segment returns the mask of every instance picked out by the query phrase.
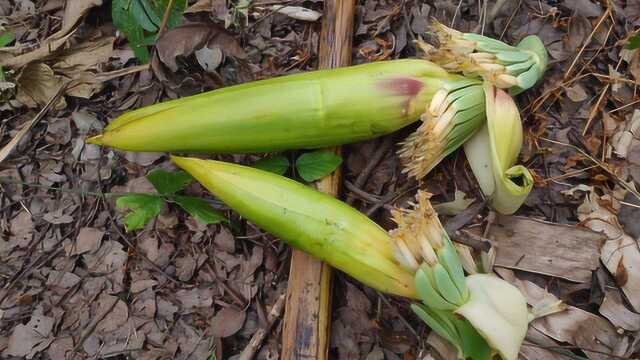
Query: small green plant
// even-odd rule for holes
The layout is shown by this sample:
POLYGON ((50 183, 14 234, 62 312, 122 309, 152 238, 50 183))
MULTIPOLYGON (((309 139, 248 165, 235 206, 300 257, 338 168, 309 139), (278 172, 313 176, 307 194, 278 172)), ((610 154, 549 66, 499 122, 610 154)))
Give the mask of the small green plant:
MULTIPOLYGON (((14 39, 15 38, 13 33, 9 31, 3 31, 5 32, 0 32, 0 48, 4 47, 11 43, 14 39)), ((5 82, 6 80, 6 75, 1 65, 0 67, 0 83, 5 82)), ((0 86, 0 91, 1 93, 2 89, 0 86)))
POLYGON ((640 33, 638 33, 629 38, 626 48, 632 50, 640 48, 640 33))
POLYGON ((142 63, 148 63, 150 55, 147 47, 154 44, 157 39, 158 33, 161 29, 164 15, 166 11, 169 11, 168 17, 166 23, 167 30, 177 25, 181 22, 183 12, 186 6, 187 0, 113 0, 112 5, 112 17, 114 25, 123 32, 136 56, 142 63))
POLYGON ((158 194, 132 194, 119 197, 116 201, 116 207, 120 210, 127 211, 125 217, 125 227, 127 232, 144 228, 145 225, 159 214, 165 202, 174 203, 178 205, 198 221, 205 224, 213 224, 228 221, 222 213, 216 210, 204 199, 182 195, 175 194, 182 190, 194 180, 190 175, 183 171, 169 172, 158 169, 148 173, 147 178, 158 192, 158 194))
MULTIPOLYGON (((295 168, 300 177, 307 182, 311 182, 319 179, 333 172, 342 162, 342 157, 332 152, 322 151, 315 151, 302 154, 295 160, 295 168)), ((285 156, 280 155, 272 157, 266 158, 257 161, 253 166, 256 168, 281 175, 285 174, 291 166, 289 159, 285 156)))

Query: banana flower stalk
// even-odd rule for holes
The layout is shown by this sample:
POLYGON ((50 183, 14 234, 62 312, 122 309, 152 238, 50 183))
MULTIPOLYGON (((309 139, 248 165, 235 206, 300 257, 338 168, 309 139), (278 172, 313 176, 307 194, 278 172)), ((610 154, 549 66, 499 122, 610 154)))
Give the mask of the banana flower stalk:
POLYGON ((484 274, 465 276, 455 248, 439 221, 429 201, 429 193, 419 192, 412 209, 393 210, 393 219, 399 226, 388 233, 366 216, 343 202, 293 180, 258 169, 223 162, 181 157, 172 157, 173 162, 189 173, 212 193, 240 215, 291 245, 319 258, 363 283, 380 291, 417 300, 412 308, 427 324, 457 347, 461 360, 470 357, 479 360, 489 360, 495 353, 507 360, 514 360, 527 329, 528 314, 526 303, 519 290, 500 279, 484 274))

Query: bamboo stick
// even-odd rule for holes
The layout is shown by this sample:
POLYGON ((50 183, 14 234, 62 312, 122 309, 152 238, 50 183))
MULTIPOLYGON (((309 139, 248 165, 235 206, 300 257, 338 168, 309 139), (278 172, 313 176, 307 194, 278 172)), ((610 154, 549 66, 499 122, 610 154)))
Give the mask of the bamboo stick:
MULTIPOLYGON (((319 260, 295 249, 292 255, 287 293, 282 342, 282 360, 311 359, 327 360, 328 356, 329 334, 329 327, 331 319, 331 268, 319 260)), ((319 52, 319 68, 332 68, 350 65, 355 11, 355 0, 325 0, 319 52)), ((339 191, 342 171, 338 170, 317 182, 316 187, 321 191, 337 196, 339 191)), ((340 147, 325 149, 340 154, 340 147)))

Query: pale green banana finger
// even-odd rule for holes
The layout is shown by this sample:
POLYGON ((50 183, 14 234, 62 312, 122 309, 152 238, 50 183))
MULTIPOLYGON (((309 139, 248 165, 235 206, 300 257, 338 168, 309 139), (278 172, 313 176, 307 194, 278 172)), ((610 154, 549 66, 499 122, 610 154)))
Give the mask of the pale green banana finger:
POLYGON ((455 310, 456 306, 446 301, 434 288, 435 284, 430 275, 431 271, 426 265, 424 265, 417 270, 415 277, 415 284, 418 295, 423 302, 424 303, 431 308, 445 310, 455 310))

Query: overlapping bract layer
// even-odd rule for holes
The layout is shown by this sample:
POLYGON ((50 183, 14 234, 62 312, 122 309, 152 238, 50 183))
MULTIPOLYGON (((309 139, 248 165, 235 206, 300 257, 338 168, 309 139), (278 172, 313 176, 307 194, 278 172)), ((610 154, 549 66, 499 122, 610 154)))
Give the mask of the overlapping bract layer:
POLYGON ((500 213, 510 214, 516 211, 522 204, 533 187, 533 177, 527 168, 521 165, 515 165, 522 145, 522 125, 517 106, 511 96, 502 90, 489 84, 485 84, 487 121, 481 130, 470 139, 464 146, 469 163, 483 193, 489 200, 492 207, 500 213))
POLYGON ((463 33, 435 22, 433 28, 440 44, 436 47, 421 42, 428 59, 442 66, 449 71, 461 72, 466 75, 479 76, 500 88, 509 89, 512 94, 517 94, 533 86, 542 77, 548 62, 548 55, 545 47, 538 36, 529 36, 520 41, 515 47, 485 36, 472 33, 463 33))
POLYGON ((433 97, 429 105, 421 117, 422 125, 404 141, 398 153, 405 167, 403 171, 416 178, 421 178, 425 176, 445 157, 462 145, 467 140, 482 126, 485 116, 485 105, 484 94, 481 81, 474 79, 463 79, 459 80, 445 81, 433 97))

